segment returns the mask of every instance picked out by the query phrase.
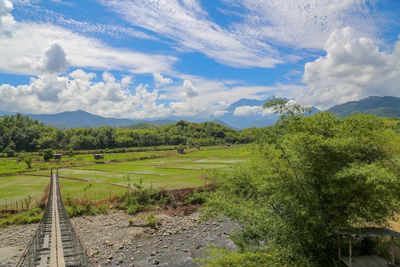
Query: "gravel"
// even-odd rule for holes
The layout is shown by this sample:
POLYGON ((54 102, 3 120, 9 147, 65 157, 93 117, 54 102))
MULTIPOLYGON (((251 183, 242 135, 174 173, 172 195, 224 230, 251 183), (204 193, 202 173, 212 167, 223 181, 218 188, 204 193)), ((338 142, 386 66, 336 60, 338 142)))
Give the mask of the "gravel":
MULTIPOLYGON (((141 226, 146 223, 145 215, 131 216, 119 211, 113 211, 106 215, 87 216, 72 218, 71 221, 78 235, 94 260, 101 266, 196 266, 192 261, 196 258, 201 257, 209 245, 227 248, 232 250, 236 247, 229 238, 236 226, 227 219, 215 221, 200 222, 199 213, 183 216, 170 216, 163 214, 156 215, 159 224, 157 229, 141 226), (134 224, 130 225, 128 220, 133 220, 134 224)), ((22 254, 32 235, 37 228, 37 224, 23 226, 15 226, 0 230, 0 266, 14 266, 22 254), (3 249, 7 258, 3 258, 3 249)))

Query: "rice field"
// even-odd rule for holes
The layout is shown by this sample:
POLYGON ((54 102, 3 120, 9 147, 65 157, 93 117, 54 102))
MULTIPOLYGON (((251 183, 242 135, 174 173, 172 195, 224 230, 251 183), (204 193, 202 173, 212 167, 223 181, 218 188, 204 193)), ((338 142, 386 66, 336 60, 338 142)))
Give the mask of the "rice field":
MULTIPOLYGON (((158 151, 119 153, 107 155, 103 162, 95 162, 92 155, 82 155, 76 156, 69 162, 83 161, 87 164, 79 165, 61 165, 59 170, 61 190, 64 199, 67 198, 80 199, 84 198, 93 200, 107 198, 115 194, 120 195, 141 182, 146 187, 169 189, 201 186, 206 183, 205 175, 208 169, 215 169, 221 171, 231 171, 233 165, 245 160, 249 155, 249 146, 241 145, 236 145, 231 147, 221 146, 209 147, 199 150, 195 149, 187 150, 187 154, 171 154, 171 151, 158 151), (152 153, 158 157, 149 156, 152 153)), ((33 201, 42 197, 50 180, 50 170, 41 170, 10 176, 0 177, 0 209, 4 208, 5 204, 13 203, 24 200, 28 195, 32 197, 33 201)))

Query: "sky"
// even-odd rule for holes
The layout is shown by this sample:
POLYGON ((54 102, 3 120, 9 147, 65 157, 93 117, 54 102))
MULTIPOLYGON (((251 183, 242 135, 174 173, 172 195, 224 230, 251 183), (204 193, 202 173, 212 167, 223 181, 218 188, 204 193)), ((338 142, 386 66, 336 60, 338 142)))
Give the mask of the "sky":
MULTIPOLYGON (((158 0, 78 0, 0 0, 0 111, 29 113, 54 113, 81 109, 101 116, 143 119, 171 117, 221 117, 229 105, 243 98, 262 100, 272 97, 283 97, 324 110, 338 104, 361 99, 372 95, 400 97, 400 0, 158 0)), ((248 114, 255 108, 242 107, 235 115, 248 114)))

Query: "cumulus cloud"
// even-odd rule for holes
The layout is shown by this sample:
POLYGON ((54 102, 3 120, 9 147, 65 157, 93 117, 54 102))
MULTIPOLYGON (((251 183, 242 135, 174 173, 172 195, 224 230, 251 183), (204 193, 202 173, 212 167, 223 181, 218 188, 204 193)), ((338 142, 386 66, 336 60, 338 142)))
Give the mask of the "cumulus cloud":
POLYGON ((229 112, 226 110, 216 110, 213 114, 213 116, 218 117, 220 117, 229 112))
POLYGON ((129 71, 133 73, 147 73, 162 72, 166 73, 171 72, 173 62, 177 61, 177 58, 169 56, 145 54, 126 49, 115 49, 96 39, 86 37, 64 28, 50 24, 44 24, 32 22, 18 22, 14 20, 11 14, 12 6, 8 0, 0 0, 0 33, 7 33, 7 37, 0 37, 0 71, 9 73, 28 74, 43 74, 43 72, 55 72, 59 71, 66 65, 62 55, 68 55, 68 61, 69 65, 76 67, 98 69, 103 70, 108 69, 129 71), (41 66, 37 63, 45 61, 41 66), (42 54, 46 51, 45 55, 42 54))
POLYGON ((112 74, 105 72, 99 81, 95 81, 96 75, 91 73, 78 69, 63 77, 52 74, 45 74, 31 79, 30 83, 25 85, 13 86, 6 84, 0 85, 0 106, 6 110, 30 113, 52 113, 64 110, 71 110, 84 109, 95 114, 120 117, 134 117, 138 118, 147 117, 159 117, 164 116, 168 112, 163 105, 157 105, 158 94, 158 90, 150 91, 147 86, 141 84, 132 90, 125 88, 127 81, 126 77, 119 81, 112 74))
POLYGON ((364 37, 351 28, 348 27, 341 30, 338 29, 332 32, 325 44, 324 48, 326 55, 321 57, 316 60, 305 65, 303 81, 307 84, 304 93, 296 98, 300 102, 314 105, 320 108, 328 108, 336 104, 340 104, 349 101, 358 100, 373 95, 383 96, 387 95, 396 96, 400 96, 400 41, 397 42, 392 52, 386 52, 380 51, 376 43, 372 39, 364 37))
POLYGON ((198 92, 194 85, 193 84, 190 80, 184 80, 183 87, 185 89, 185 93, 187 97, 191 98, 197 96, 198 96, 198 92))
POLYGON ((247 116, 245 117, 252 116, 257 116, 255 115, 265 116, 269 115, 274 114, 274 111, 273 110, 268 108, 266 109, 263 108, 263 106, 241 106, 236 108, 235 107, 234 114, 232 115, 237 116, 247 116))
POLYGON ((48 72, 54 73, 58 73, 64 70, 67 66, 66 54, 63 48, 60 44, 56 43, 55 43, 51 45, 51 46, 45 53, 44 64, 43 69, 48 72))
POLYGON ((172 79, 164 77, 159 73, 153 73, 154 81, 155 79, 156 85, 157 87, 164 86, 172 83, 172 79))
MULTIPOLYGON (((241 87, 231 82, 229 89, 222 81, 205 80, 191 75, 190 79, 196 81, 196 87, 200 88, 202 94, 195 97, 181 97, 182 86, 168 86, 162 95, 156 88, 152 88, 145 84, 134 85, 130 76, 126 76, 121 79, 116 79, 110 72, 105 72, 99 77, 94 73, 78 69, 62 76, 52 73, 45 73, 32 78, 28 84, 14 86, 6 84, 0 85, 0 106, 3 110, 30 113, 54 113, 69 110, 84 109, 91 113, 109 117, 148 118, 160 118, 169 116, 186 117, 196 116, 206 118, 211 115, 219 116, 226 112, 224 108, 231 103, 245 97, 255 98, 261 94, 272 94, 278 88, 260 87, 241 87), (227 102, 220 102, 223 98, 227 102)), ((266 111, 259 110, 264 115, 266 111)))
POLYGON ((11 14, 10 13, 13 8, 11 1, 7 0, 0 0, 0 37, 2 37, 2 35, 6 37, 12 37, 12 33, 11 32, 8 28, 12 26, 15 23, 13 18, 11 14))

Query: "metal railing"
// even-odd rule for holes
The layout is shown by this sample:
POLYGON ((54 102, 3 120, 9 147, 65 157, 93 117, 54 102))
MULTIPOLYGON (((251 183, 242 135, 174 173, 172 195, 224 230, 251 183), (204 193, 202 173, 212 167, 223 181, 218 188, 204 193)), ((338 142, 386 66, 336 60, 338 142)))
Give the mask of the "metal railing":
POLYGON ((62 246, 63 248, 65 266, 95 266, 91 258, 86 251, 86 250, 76 233, 69 219, 62 200, 58 179, 58 168, 55 176, 53 176, 53 170, 51 170, 50 190, 43 216, 37 229, 28 246, 17 264, 17 267, 31 267, 40 265, 41 256, 50 254, 50 246, 44 246, 46 234, 51 236, 52 213, 53 199, 53 194, 57 194, 57 203, 61 233, 62 246), (56 178, 56 191, 53 193, 53 179, 56 178))

